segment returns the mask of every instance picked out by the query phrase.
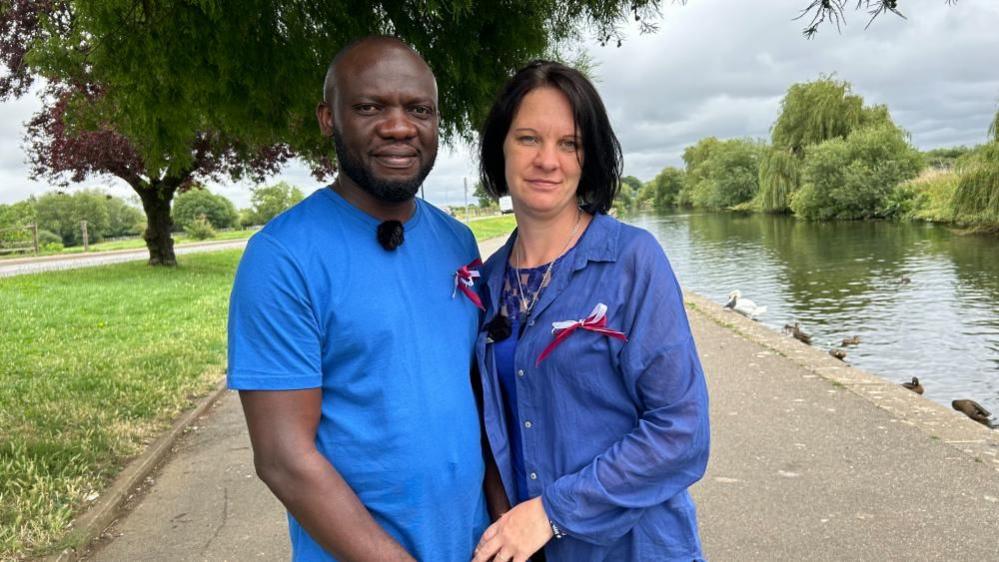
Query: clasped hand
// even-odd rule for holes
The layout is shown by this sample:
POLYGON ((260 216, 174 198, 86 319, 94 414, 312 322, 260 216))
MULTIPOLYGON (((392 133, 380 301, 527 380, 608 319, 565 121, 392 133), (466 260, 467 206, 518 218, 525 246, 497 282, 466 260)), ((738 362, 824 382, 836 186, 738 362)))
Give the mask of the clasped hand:
POLYGON ((519 504, 503 515, 485 531, 475 550, 473 562, 509 562, 526 562, 530 556, 542 548, 552 538, 553 534, 540 497, 519 504))

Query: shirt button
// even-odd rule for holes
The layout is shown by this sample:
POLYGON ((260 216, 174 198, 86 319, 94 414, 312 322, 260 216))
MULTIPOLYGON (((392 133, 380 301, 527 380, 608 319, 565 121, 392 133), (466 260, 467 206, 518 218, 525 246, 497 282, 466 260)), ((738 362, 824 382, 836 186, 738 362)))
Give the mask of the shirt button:
POLYGON ((528 321, 528 326, 530 327, 534 325, 535 325, 535 320, 532 319, 528 321))
POLYGON ((523 370, 521 369, 522 370, 518 370, 517 373, 518 377, 524 377, 525 374, 523 370))
POLYGON ((531 480, 535 480, 537 479, 537 475, 535 472, 531 472, 529 476, 531 480))
POLYGON ((531 421, 527 420, 529 421, 525 421, 524 424, 525 428, 526 428, 530 429, 532 426, 533 425, 531 421))

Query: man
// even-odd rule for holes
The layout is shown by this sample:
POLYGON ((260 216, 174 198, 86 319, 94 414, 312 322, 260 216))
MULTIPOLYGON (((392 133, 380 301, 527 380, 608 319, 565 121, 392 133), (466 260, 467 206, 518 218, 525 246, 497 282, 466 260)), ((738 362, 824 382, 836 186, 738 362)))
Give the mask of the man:
POLYGON ((368 37, 343 48, 330 65, 317 115, 322 133, 333 138, 341 171, 331 187, 319 190, 271 222, 250 240, 237 273, 230 304, 228 384, 240 391, 258 474, 288 509, 294 560, 400 560, 467 561, 488 521, 482 491, 483 467, 479 423, 468 372, 477 331, 478 311, 469 292, 456 291, 456 271, 479 257, 469 229, 414 196, 435 161, 438 143, 437 89, 433 74, 420 56, 396 38, 368 37))

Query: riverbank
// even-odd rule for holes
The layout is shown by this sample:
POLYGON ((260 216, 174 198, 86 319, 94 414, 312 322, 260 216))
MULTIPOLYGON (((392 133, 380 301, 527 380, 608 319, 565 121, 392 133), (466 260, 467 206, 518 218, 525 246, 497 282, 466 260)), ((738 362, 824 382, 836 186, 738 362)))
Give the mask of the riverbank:
MULTIPOLYGON (((994 530, 999 523, 999 432, 992 432, 903 388, 838 362, 825 354, 729 312, 705 298, 688 294, 685 302, 707 377, 711 396, 712 452, 706 477, 693 487, 707 559, 744 561, 784 559, 832 560, 989 558, 997 546, 994 530)), ((155 475, 147 495, 129 506, 130 513, 109 530, 88 559, 99 561, 146 559, 211 560, 234 559, 288 559, 289 549, 283 509, 254 474, 248 438, 236 394, 227 392, 212 410, 193 425, 175 448, 177 453, 155 475)))

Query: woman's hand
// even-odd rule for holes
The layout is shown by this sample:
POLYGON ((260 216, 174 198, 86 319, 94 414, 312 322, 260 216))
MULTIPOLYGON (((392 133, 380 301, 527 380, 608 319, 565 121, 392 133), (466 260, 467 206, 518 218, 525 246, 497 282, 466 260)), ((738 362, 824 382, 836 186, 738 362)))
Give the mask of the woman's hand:
POLYGON ((530 556, 542 548, 554 536, 540 498, 538 497, 519 504, 506 513, 485 531, 475 550, 473 562, 509 562, 526 562, 530 556))

